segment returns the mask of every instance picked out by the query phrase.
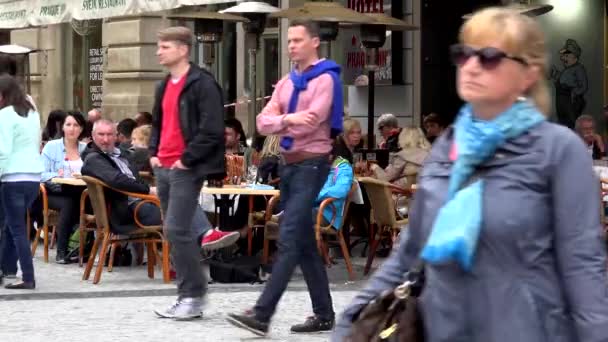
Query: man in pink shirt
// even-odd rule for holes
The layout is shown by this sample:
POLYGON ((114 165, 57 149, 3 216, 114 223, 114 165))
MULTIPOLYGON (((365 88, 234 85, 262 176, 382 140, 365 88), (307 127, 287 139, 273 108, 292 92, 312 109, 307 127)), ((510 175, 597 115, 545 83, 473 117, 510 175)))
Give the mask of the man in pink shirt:
POLYGON ((242 314, 230 314, 227 319, 231 323, 261 336, 268 332, 269 323, 279 301, 288 284, 296 266, 300 266, 308 287, 313 306, 314 316, 309 318, 303 323, 291 327, 292 332, 310 332, 331 331, 334 324, 334 314, 325 266, 317 250, 312 218, 312 212, 315 200, 328 175, 329 169, 329 154, 332 148, 332 138, 342 131, 343 107, 342 85, 339 78, 340 68, 335 62, 320 59, 317 52, 320 42, 318 24, 308 21, 292 20, 288 32, 288 50, 290 58, 296 65, 293 71, 278 82, 271 100, 257 118, 257 128, 264 135, 275 134, 281 136, 281 149, 285 164, 282 169, 280 188, 284 211, 280 225, 280 235, 278 243, 278 255, 272 269, 272 275, 254 308, 242 314))

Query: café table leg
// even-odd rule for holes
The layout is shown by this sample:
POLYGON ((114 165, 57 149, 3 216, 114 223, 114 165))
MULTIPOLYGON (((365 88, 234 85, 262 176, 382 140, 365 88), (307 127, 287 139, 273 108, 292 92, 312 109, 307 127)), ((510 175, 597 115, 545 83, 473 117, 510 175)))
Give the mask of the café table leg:
POLYGON ((219 201, 216 196, 216 204, 219 208, 219 218, 218 227, 222 230, 227 229, 229 223, 230 217, 230 209, 234 204, 234 197, 230 199, 230 195, 220 195, 219 201))
POLYGON ((253 231, 252 233, 253 225, 253 218, 254 196, 249 195, 248 221, 247 237, 248 249, 248 256, 252 256, 252 245, 253 231))

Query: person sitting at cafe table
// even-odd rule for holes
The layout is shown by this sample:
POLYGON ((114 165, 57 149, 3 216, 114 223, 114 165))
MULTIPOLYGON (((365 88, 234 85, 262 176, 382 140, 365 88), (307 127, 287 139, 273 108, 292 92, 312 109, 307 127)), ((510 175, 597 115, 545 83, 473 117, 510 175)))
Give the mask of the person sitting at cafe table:
MULTIPOLYGON (((68 112, 61 128, 61 138, 49 141, 42 150, 41 157, 45 167, 40 180, 45 183, 48 196, 48 204, 50 209, 59 211, 59 221, 57 227, 57 247, 56 262, 60 264, 68 264, 67 253, 69 238, 79 221, 80 196, 85 187, 80 187, 53 183, 51 178, 72 178, 73 174, 80 173, 82 165, 81 153, 87 145, 81 141, 86 122, 84 116, 78 112, 68 112)), ((40 209, 34 212, 35 217, 40 217, 41 207, 39 198, 32 207, 40 209)), ((39 226, 42 219, 37 219, 39 226)))
POLYGON ((387 113, 380 116, 377 121, 377 127, 380 132, 382 139, 378 145, 379 148, 383 149, 387 149, 391 152, 396 152, 399 150, 398 141, 398 137, 402 129, 399 127, 397 118, 392 113, 387 113))
POLYGON ((606 154, 605 145, 601 136, 596 132, 595 125, 595 121, 593 117, 589 115, 582 115, 576 119, 575 124, 575 129, 578 135, 582 138, 586 145, 590 154, 592 155, 593 160, 598 160, 607 155, 606 154))
POLYGON ((337 139, 343 140, 345 144, 353 154, 357 149, 361 148, 362 136, 362 130, 359 122, 355 119, 350 118, 344 120, 343 125, 344 129, 343 133, 337 139))
POLYGON ((238 119, 231 118, 225 120, 225 146, 227 155, 243 155, 245 163, 243 172, 247 171, 248 166, 252 165, 253 161, 253 152, 254 150, 247 145, 246 137, 242 125, 238 119))
POLYGON ((398 140, 400 151, 396 153, 391 154, 388 166, 384 169, 374 163, 369 166, 369 170, 374 178, 389 182, 400 187, 408 189, 416 182, 416 177, 431 148, 431 145, 420 128, 412 127, 404 127, 401 132, 398 140))
MULTIPOLYGON (((124 152, 115 147, 116 137, 116 127, 112 121, 105 119, 101 119, 93 125, 92 137, 93 141, 87 145, 87 149, 83 152, 84 164, 82 170, 83 175, 96 178, 117 190, 135 193, 156 195, 156 188, 148 185, 142 180, 136 177, 137 173, 131 166, 124 152)), ((137 228, 134 223, 134 216, 135 208, 141 200, 127 196, 115 191, 109 191, 107 197, 110 207, 110 223, 114 232, 120 234, 125 234, 133 231, 137 228)), ((200 205, 195 212, 193 220, 197 241, 201 241, 201 246, 207 250, 219 249, 231 245, 238 240, 238 233, 227 233, 212 228, 200 205)), ((150 203, 144 203, 138 211, 138 220, 144 225, 161 225, 161 212, 159 207, 150 203)))
MULTIPOLYGON (((354 174, 352 164, 352 155, 346 145, 340 144, 334 144, 330 158, 332 163, 327 179, 317 197, 314 212, 313 222, 316 222, 316 214, 321 203, 328 198, 335 198, 333 206, 328 206, 324 208, 323 215, 324 222, 321 224, 326 225, 334 220, 332 226, 341 230, 343 217, 346 213, 341 211, 350 192, 354 178, 354 174), (334 219, 334 207, 336 210, 334 219)), ((348 228, 343 231, 345 240, 348 243, 350 237, 348 228)), ((337 251, 335 255, 340 255, 341 251, 337 251)))
POLYGON ((132 146, 130 150, 129 148, 130 154, 129 161, 134 167, 138 172, 152 172, 152 169, 150 165, 150 153, 148 148, 150 139, 151 131, 151 125, 143 125, 135 128, 132 133, 132 146))

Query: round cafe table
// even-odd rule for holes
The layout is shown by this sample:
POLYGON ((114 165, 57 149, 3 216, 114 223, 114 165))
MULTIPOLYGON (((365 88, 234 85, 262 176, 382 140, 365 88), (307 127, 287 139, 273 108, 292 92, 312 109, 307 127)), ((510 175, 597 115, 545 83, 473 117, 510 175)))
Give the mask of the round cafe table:
POLYGON ((204 194, 208 194, 213 195, 217 200, 217 196, 221 196, 218 202, 219 212, 219 228, 225 227, 229 219, 229 208, 233 206, 235 197, 238 195, 245 195, 249 197, 247 241, 248 245, 248 255, 251 256, 252 252, 252 245, 253 237, 252 233, 253 223, 253 216, 254 196, 272 196, 279 195, 281 191, 274 189, 265 189, 244 185, 225 185, 222 187, 203 187, 201 191, 204 194))

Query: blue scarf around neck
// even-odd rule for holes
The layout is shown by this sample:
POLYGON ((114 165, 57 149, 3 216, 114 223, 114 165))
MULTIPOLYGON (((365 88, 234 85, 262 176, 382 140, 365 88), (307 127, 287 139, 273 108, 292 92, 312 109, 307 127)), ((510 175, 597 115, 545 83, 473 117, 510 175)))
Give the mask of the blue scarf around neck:
MULTIPOLYGON (((342 83, 340 77, 341 68, 338 64, 331 60, 326 59, 318 62, 302 73, 298 73, 295 69, 291 71, 289 77, 293 84, 294 88, 289 102, 287 114, 291 114, 296 112, 300 92, 307 89, 308 82, 313 79, 318 77, 323 74, 327 73, 333 78, 333 100, 331 108, 330 119, 331 137, 332 139, 342 133, 343 127, 343 92, 342 83)), ((294 139, 293 137, 285 136, 280 140, 280 146, 285 150, 289 150, 292 148, 294 139)))
POLYGON ((492 120, 484 121, 474 118, 471 106, 467 104, 462 108, 454 125, 454 145, 456 158, 452 167, 449 181, 447 201, 440 210, 436 218, 430 235, 421 253, 421 258, 431 264, 441 264, 455 260, 466 272, 472 268, 477 243, 482 224, 483 180, 477 180, 467 185, 476 168, 493 157, 497 149, 503 145, 507 140, 517 138, 544 121, 544 117, 533 104, 525 100, 519 100, 507 110, 492 120))

